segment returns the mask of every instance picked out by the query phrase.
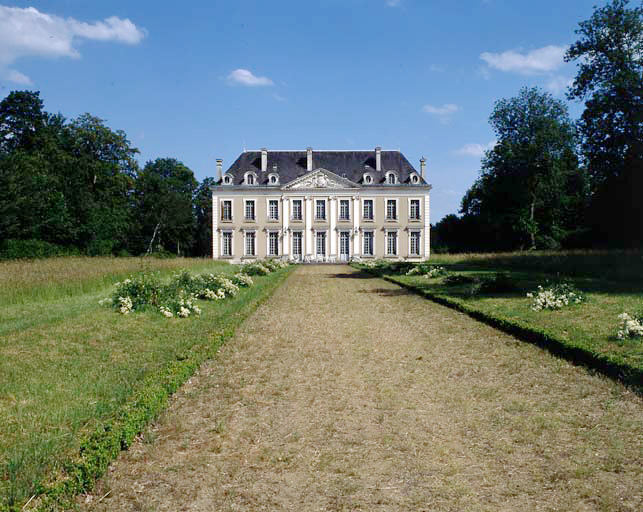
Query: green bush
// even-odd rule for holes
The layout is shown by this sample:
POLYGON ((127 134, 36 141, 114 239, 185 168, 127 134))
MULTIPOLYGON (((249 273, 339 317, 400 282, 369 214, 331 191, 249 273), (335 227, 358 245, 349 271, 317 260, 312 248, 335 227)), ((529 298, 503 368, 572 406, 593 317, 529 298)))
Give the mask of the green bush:
POLYGON ((9 239, 3 241, 0 245, 0 260, 27 259, 39 259, 58 256, 78 255, 79 251, 75 248, 67 248, 47 242, 39 240, 21 240, 9 239))

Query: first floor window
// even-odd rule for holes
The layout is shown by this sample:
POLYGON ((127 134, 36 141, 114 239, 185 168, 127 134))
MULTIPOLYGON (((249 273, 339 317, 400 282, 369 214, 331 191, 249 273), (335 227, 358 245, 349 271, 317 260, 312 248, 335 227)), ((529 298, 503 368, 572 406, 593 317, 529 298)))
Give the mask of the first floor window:
POLYGON ((410 231, 410 254, 414 256, 420 256, 420 236, 421 235, 419 231, 410 231))
POLYGON ((269 232, 269 238, 268 242, 269 242, 268 252, 269 256, 278 256, 279 253, 278 249, 279 237, 279 233, 277 232, 269 232))
POLYGON ((393 220, 397 219, 397 201, 394 199, 390 199, 388 200, 387 201, 387 220, 393 220))
POLYGON ((293 256, 297 258, 301 258, 302 254, 302 232, 293 232, 292 237, 292 250, 293 256))
POLYGON ((373 204, 373 200, 371 199, 365 199, 363 203, 363 218, 366 220, 373 220, 374 216, 373 204))
POLYGON ((339 220, 350 220, 349 200, 345 199, 341 199, 340 202, 339 220))
POLYGON ((365 231, 363 234, 363 255, 373 256, 374 252, 374 233, 371 231, 365 231))
POLYGON ((255 256, 255 232, 246 232, 245 235, 245 255, 248 256, 255 256))
POLYGON ((420 200, 418 199, 411 199, 410 201, 410 205, 409 218, 412 220, 419 220, 420 218, 420 200))
POLYGON ((397 232, 393 231, 389 231, 387 234, 387 255, 397 255, 397 232))
POLYGON ((325 256, 326 254, 326 233, 324 232, 317 232, 316 235, 316 254, 319 256, 325 256))
POLYGON ((292 220, 302 220, 302 203, 301 199, 297 199, 292 201, 292 220))
POLYGON ((278 200, 269 200, 269 220, 278 220, 279 218, 278 200))
POLYGON ((226 200, 222 202, 222 217, 221 217, 223 221, 231 221, 232 219, 232 201, 228 200, 226 200))
POLYGON ((325 220, 326 218, 326 212, 325 208, 326 204, 325 200, 316 200, 316 214, 315 218, 318 220, 325 220))
POLYGON ((255 201, 253 200, 246 200, 245 205, 245 219, 248 220, 255 220, 255 201))
POLYGON ((232 256, 232 232, 223 232, 222 235, 222 255, 225 256, 232 256))

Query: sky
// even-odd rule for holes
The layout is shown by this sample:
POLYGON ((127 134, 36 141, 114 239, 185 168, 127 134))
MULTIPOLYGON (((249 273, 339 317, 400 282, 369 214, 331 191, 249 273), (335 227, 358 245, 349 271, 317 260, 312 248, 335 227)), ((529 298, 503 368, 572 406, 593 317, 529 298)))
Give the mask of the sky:
POLYGON ((140 164, 161 157, 174 157, 190 167, 199 181, 216 175, 216 158, 222 158, 227 169, 244 149, 375 149, 399 149, 418 170, 421 156, 427 159, 427 180, 431 185, 431 221, 459 211, 461 198, 479 174, 481 155, 496 141, 488 120, 496 101, 517 95, 522 86, 538 86, 569 104, 571 118, 578 118, 583 106, 566 100, 565 91, 577 72, 576 63, 563 63, 565 49, 576 40, 575 29, 605 0, 271 0, 189 0, 182 2, 57 0, 4 3, 0 0, 0 99, 14 90, 39 90, 47 111, 73 118, 87 112, 104 119, 109 128, 123 130, 139 153, 140 164))

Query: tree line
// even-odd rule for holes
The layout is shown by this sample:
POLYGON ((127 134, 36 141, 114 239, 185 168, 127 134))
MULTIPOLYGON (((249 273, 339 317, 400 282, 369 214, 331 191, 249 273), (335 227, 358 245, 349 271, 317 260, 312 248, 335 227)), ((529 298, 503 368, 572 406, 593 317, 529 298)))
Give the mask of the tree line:
POLYGON ((210 254, 211 204, 210 188, 214 179, 208 178, 199 184, 189 168, 174 158, 160 158, 149 162, 141 169, 135 157, 138 153, 123 131, 111 129, 100 119, 87 113, 69 121, 61 115, 46 112, 38 91, 13 91, 0 102, 0 253, 8 257, 26 257, 42 254, 77 252, 90 255, 135 254, 154 252, 201 256, 210 254))
POLYGON ((576 32, 578 39, 567 51, 565 61, 578 63, 578 73, 567 94, 569 100, 585 101, 585 108, 580 119, 574 122, 570 119, 566 105, 538 88, 522 88, 516 97, 497 101, 489 120, 498 142, 482 157, 480 175, 461 200, 460 215, 448 215, 432 228, 433 250, 455 252, 602 247, 613 248, 643 248, 643 6, 629 7, 629 0, 613 0, 602 8, 595 7, 592 17, 580 23, 576 32))

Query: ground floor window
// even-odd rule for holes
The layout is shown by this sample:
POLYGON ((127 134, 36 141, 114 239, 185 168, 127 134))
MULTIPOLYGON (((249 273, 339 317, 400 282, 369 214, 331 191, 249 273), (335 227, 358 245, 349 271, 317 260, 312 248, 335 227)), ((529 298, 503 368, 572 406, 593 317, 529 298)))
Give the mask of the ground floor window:
POLYGON ((395 231, 391 231, 387 232, 387 255, 397 255, 397 232, 395 231))
POLYGON ((420 231, 410 231, 410 255, 416 256, 420 256, 420 242, 421 236, 420 231))
POLYGON ((222 235, 222 255, 225 256, 232 256, 232 232, 227 231, 229 232, 223 232, 222 235))
POLYGON ((279 240, 279 232, 269 232, 268 247, 268 256, 278 256, 279 252, 278 248, 279 240))
POLYGON ((319 256, 325 256, 326 254, 326 232, 317 232, 316 235, 316 254, 319 256))
POLYGON ((245 232, 245 256, 256 256, 255 245, 255 232, 245 232))
POLYGON ((373 253, 374 247, 374 233, 371 231, 367 231, 363 233, 363 255, 373 256, 374 252, 373 253))
POLYGON ((292 253, 294 258, 300 259, 302 255, 302 232, 292 232, 292 253))

